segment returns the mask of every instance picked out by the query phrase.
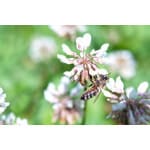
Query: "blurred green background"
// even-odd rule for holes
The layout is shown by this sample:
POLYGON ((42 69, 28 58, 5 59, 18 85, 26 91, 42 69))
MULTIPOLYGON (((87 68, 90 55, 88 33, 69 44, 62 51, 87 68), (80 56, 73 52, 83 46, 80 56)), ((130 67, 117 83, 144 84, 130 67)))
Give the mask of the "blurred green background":
MULTIPOLYGON (((62 63, 58 60, 56 56, 58 53, 62 53, 61 44, 65 43, 74 48, 75 46, 75 41, 70 40, 60 37, 53 31, 47 26, 0 26, 0 87, 2 87, 7 95, 7 99, 10 103, 10 105, 5 112, 6 114, 13 111, 15 115, 19 117, 28 119, 29 124, 52 124, 51 120, 52 114, 52 109, 50 104, 44 99, 43 92, 47 86, 49 82, 59 83, 58 82, 64 71, 69 70, 73 67, 70 65, 66 65, 62 63), (53 38, 57 46, 56 51, 57 51, 53 58, 42 62, 37 63, 32 60, 29 55, 29 48, 31 44, 31 40, 37 36, 46 36, 53 38)), ((104 43, 109 43, 110 45, 108 53, 116 50, 127 49, 131 51, 137 63, 136 72, 136 76, 128 80, 124 80, 126 86, 133 86, 137 87, 139 83, 146 80, 146 81, 150 82, 150 73, 149 69, 150 61, 150 26, 101 26, 87 26, 87 30, 92 36, 92 43, 91 48, 97 49, 104 43)), ((88 105, 86 115, 86 124, 116 124, 110 120, 107 120, 106 117, 110 108, 102 94, 99 99, 94 104, 92 100, 88 100, 88 105)), ((78 32, 77 35, 84 35, 78 32)))

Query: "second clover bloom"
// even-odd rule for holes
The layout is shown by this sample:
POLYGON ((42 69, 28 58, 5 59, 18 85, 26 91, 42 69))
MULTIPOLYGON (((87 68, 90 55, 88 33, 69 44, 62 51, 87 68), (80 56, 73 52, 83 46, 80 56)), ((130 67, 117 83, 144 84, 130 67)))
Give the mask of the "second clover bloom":
POLYGON ((55 32, 55 34, 56 32, 58 36, 71 39, 73 40, 76 36, 77 31, 81 32, 85 32, 87 30, 86 27, 87 26, 79 25, 49 25, 49 28, 55 32))
POLYGON ((122 77, 128 79, 134 77, 136 73, 136 61, 135 61, 133 56, 131 52, 127 50, 119 50, 121 51, 116 51, 109 54, 108 57, 108 62, 109 60, 108 64, 112 72, 113 71, 119 73, 122 77))
POLYGON ((49 83, 48 87, 47 88, 44 92, 44 96, 46 100, 52 104, 53 112, 54 110, 53 115, 52 122, 54 123, 58 122, 62 124, 74 124, 80 121, 81 120, 82 112, 84 105, 84 103, 80 101, 79 100, 77 97, 78 93, 82 90, 82 88, 79 84, 74 88, 70 91, 69 86, 70 81, 69 78, 65 77, 62 77, 60 83, 58 87, 56 87, 53 83, 49 83))
POLYGON ((44 37, 37 37, 33 39, 32 40, 30 47, 30 52, 29 50, 30 57, 31 57, 33 61, 38 62, 44 61, 52 57, 53 57, 56 52, 56 45, 55 41, 51 38, 50 37, 46 37, 42 36, 44 37))
POLYGON ((137 90, 132 87, 130 87, 126 89, 125 90, 124 85, 119 76, 116 80, 115 82, 111 77, 107 85, 107 90, 103 90, 103 92, 109 102, 113 103, 112 108, 112 113, 108 116, 115 120, 121 123, 122 124, 149 124, 150 122, 150 92, 146 89, 148 89, 148 82, 143 82, 138 86, 137 90))
POLYGON ((60 61, 67 64, 73 64, 74 66, 72 70, 70 71, 66 71, 64 74, 69 77, 71 77, 74 81, 78 81, 83 85, 87 84, 86 83, 90 78, 90 76, 94 76, 94 75, 104 73, 98 67, 99 64, 103 64, 107 61, 105 61, 106 52, 108 48, 109 44, 107 43, 103 44, 99 50, 92 50, 92 51, 88 53, 87 50, 91 43, 91 35, 88 33, 87 33, 82 36, 84 37, 78 37, 76 40, 76 47, 79 52, 77 54, 76 52, 71 50, 68 46, 64 44, 62 45, 63 51, 66 55, 67 55, 71 57, 69 58, 63 55, 58 54, 57 56, 60 61))

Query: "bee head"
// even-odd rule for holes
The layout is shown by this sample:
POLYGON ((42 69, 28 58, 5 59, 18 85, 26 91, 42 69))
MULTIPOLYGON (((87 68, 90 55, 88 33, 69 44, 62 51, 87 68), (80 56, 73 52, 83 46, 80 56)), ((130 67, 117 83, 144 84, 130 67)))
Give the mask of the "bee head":
POLYGON ((106 82, 109 78, 108 75, 101 75, 102 80, 106 80, 106 82))

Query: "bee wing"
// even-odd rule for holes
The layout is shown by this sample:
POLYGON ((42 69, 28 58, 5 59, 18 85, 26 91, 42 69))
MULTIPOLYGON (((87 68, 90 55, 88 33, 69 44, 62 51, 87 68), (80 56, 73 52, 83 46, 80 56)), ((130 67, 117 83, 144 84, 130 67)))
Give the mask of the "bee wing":
POLYGON ((94 103, 97 101, 101 93, 101 88, 98 94, 95 98, 93 102, 94 103))

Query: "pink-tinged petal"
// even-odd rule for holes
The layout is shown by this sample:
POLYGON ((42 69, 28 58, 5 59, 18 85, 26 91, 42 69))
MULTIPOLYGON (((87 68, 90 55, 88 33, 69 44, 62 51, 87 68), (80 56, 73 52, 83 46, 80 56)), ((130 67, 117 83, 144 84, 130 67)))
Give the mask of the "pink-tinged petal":
POLYGON ((138 92, 138 94, 142 94, 146 92, 148 88, 149 84, 149 83, 145 81, 146 82, 143 82, 139 85, 137 90, 138 92))
POLYGON ((90 46, 91 40, 91 35, 87 33, 88 34, 86 34, 82 37, 80 37, 76 38, 76 46, 78 50, 82 51, 86 49, 90 46))
POLYGON ((57 57, 60 61, 66 64, 73 64, 74 60, 73 58, 68 58, 63 55, 58 54, 57 57))
POLYGON ((119 93, 124 93, 124 85, 122 81, 121 80, 120 75, 118 78, 117 76, 116 83, 116 88, 117 88, 119 93))
POLYGON ((76 39, 76 48, 81 51, 85 50, 84 49, 84 44, 83 46, 84 41, 83 43, 83 38, 79 37, 77 38, 76 39))

